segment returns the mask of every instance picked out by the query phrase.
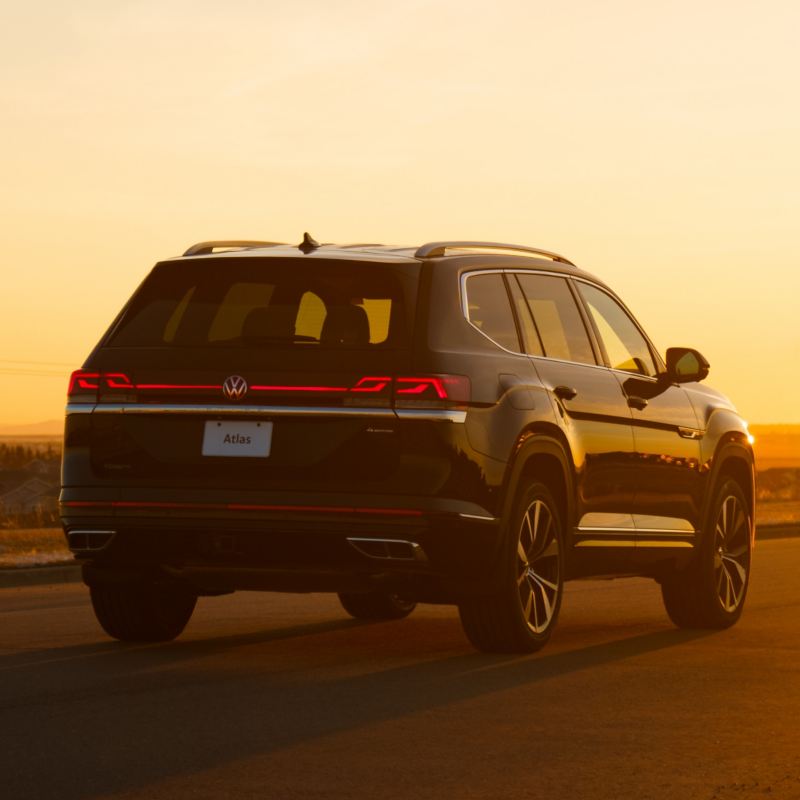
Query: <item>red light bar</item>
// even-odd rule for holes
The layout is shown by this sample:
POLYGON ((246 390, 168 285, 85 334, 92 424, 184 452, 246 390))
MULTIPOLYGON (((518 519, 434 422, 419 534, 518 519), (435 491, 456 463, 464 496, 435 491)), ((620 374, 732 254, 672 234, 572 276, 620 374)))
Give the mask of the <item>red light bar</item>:
POLYGON ((137 390, 222 390, 222 384, 205 385, 183 384, 136 384, 131 387, 137 390))
MULTIPOLYGON (((394 389, 395 400, 403 405, 412 404, 417 406, 427 403, 468 403, 470 399, 470 380, 464 376, 452 375, 393 376, 378 376, 363 376, 350 386, 306 385, 299 384, 251 385, 248 389, 253 392, 262 392, 362 394, 380 395, 394 389)), ((140 383, 134 383, 127 374, 120 372, 100 372, 80 369, 72 373, 68 390, 68 397, 90 394, 97 400, 99 396, 113 392, 160 391, 190 392, 195 391, 222 391, 222 384, 140 383)))
POLYGON ((251 391, 273 391, 278 392, 282 391, 289 392, 348 392, 348 387, 310 386, 288 386, 280 385, 268 386, 254 385, 249 387, 251 391))
POLYGON ((216 510, 285 512, 334 514, 404 516, 422 516, 424 512, 414 509, 354 507, 285 505, 228 503, 217 504, 209 503, 128 501, 63 501, 62 505, 69 508, 150 509, 200 510, 205 511, 216 510))

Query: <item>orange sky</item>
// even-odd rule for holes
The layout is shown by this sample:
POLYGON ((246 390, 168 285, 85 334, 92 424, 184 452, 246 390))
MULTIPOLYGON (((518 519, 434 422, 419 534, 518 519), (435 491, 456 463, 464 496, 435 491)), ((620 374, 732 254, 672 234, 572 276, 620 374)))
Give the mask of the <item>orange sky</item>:
POLYGON ((3 288, 0 312, 0 424, 33 422, 61 415, 68 371, 78 366, 152 263, 202 239, 240 237, 298 241, 306 228, 321 241, 381 241, 409 244, 446 237, 524 242, 559 251, 608 281, 632 308, 658 346, 696 345, 712 363, 710 383, 727 392, 752 422, 800 422, 800 334, 796 295, 800 294, 800 107, 798 102, 800 6, 793 2, 503 2, 444 1, 182 2, 76 0, 70 3, 30 1, 5 10, 0 35, 0 200, 3 288))

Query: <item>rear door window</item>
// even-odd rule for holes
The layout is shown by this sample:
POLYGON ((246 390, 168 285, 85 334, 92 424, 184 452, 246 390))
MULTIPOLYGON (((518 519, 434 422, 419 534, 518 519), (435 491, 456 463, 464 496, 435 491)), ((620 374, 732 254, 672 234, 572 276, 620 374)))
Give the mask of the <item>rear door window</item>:
POLYGON ((584 322, 574 297, 565 279, 555 276, 518 273, 516 276, 525 298, 546 357, 586 364, 597 364, 584 322))
POLYGON ((469 276, 466 282, 466 291, 468 320, 482 333, 505 349, 520 353, 520 344, 508 295, 502 273, 487 273, 469 276))

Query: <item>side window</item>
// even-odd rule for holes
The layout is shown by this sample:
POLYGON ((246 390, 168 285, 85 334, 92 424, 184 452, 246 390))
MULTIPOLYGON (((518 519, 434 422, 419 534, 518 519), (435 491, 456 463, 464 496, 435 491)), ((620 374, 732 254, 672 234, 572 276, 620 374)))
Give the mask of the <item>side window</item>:
POLYGON ((504 348, 516 352, 520 352, 520 346, 512 311, 502 274, 498 273, 488 273, 468 277, 466 283, 466 294, 468 306, 468 320, 483 333, 504 348))
POLYGON ((610 366, 615 369, 654 377, 657 372, 655 364, 647 342, 626 311, 609 295, 595 287, 581 282, 576 282, 580 293, 587 305, 591 316, 597 328, 608 357, 610 366))
POLYGON ((526 353, 536 356, 544 356, 544 351, 541 342, 528 306, 528 302, 523 294, 518 282, 513 276, 509 276, 509 287, 520 328, 526 353))
POLYGON ((552 276, 519 273, 517 277, 531 313, 546 357, 594 365, 596 361, 586 328, 575 300, 565 279, 552 276))

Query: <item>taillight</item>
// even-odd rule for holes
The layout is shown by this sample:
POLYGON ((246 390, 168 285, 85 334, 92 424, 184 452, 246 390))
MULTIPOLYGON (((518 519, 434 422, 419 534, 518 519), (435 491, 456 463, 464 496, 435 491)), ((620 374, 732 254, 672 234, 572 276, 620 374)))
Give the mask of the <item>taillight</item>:
POLYGON ((68 389, 68 399, 74 401, 95 402, 110 395, 114 400, 123 395, 132 395, 135 391, 135 387, 131 380, 126 374, 118 372, 100 372, 85 370, 77 370, 72 373, 68 389))
POLYGON ((435 375, 363 376, 345 391, 343 402, 347 405, 368 406, 389 406, 392 402, 396 407, 413 408, 445 408, 464 407, 469 403, 471 394, 470 380, 463 375, 435 375))
POLYGON ((398 407, 445 407, 464 406, 469 403, 471 395, 471 387, 469 379, 465 376, 453 375, 432 375, 430 376, 397 376, 394 383, 394 404, 398 407))
POLYGON ((100 373, 83 370, 77 370, 72 373, 69 384, 68 391, 68 397, 72 398, 77 395, 92 395, 96 397, 99 386, 100 373))

